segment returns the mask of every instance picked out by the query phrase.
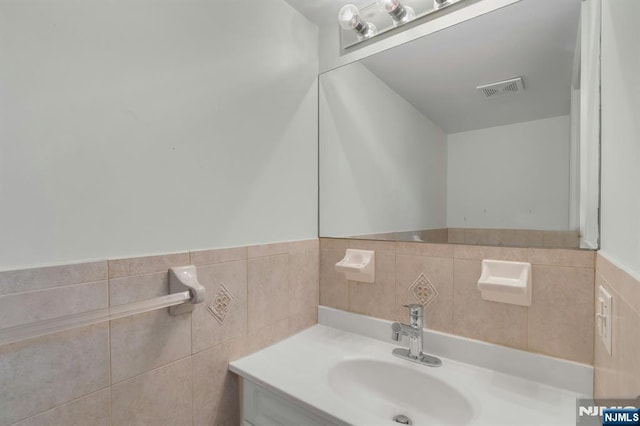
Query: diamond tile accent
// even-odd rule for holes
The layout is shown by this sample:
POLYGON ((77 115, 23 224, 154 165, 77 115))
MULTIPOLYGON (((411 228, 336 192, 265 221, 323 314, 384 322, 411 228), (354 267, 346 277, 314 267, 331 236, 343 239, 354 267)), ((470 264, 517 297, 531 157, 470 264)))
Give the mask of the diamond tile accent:
POLYGON ((226 316, 230 310, 235 300, 233 294, 227 289, 222 282, 211 303, 207 308, 213 317, 222 325, 226 316))
POLYGON ((427 306, 437 298, 439 294, 437 290, 433 285, 428 277, 422 272, 419 276, 412 284, 409 288, 409 291, 416 300, 422 305, 427 306))

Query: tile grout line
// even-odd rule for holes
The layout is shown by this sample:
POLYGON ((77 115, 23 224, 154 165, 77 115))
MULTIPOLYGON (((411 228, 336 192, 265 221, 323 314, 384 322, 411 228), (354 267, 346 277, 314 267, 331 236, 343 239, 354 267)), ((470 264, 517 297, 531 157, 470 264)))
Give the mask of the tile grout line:
MULTIPOLYGON (((113 426, 113 399, 112 366, 111 334, 111 321, 108 321, 108 342, 109 364, 109 425, 113 426)), ((108 299, 108 306, 111 307, 111 280, 109 272, 109 263, 110 262, 106 261, 107 269, 107 277, 108 299)))
MULTIPOLYGON (((530 306, 527 306, 525 312, 526 321, 525 322, 525 349, 529 352, 533 352, 531 347, 529 327, 530 328, 529 320, 530 322, 530 316, 529 314, 530 306)), ((530 278, 532 287, 531 290, 532 294, 531 295, 531 305, 533 305, 533 283, 534 277, 533 270, 535 265, 531 262, 532 250, 528 248, 527 253, 527 261, 531 266, 530 272, 531 276, 530 278)))
POLYGON ((139 373, 116 382, 111 384, 111 387, 117 386, 132 380, 140 378, 140 377, 157 371, 158 370, 165 368, 177 363, 182 362, 188 359, 193 355, 189 354, 171 361, 165 364, 155 367, 152 369, 139 373))
MULTIPOLYGON (((103 281, 108 279, 108 260, 97 260, 99 261, 94 261, 44 266, 28 266, 4 271, 0 271, 0 277, 7 274, 14 275, 18 275, 26 273, 38 271, 42 272, 45 269, 59 269, 63 268, 70 269, 79 269, 89 264, 94 265, 99 264, 104 262, 107 267, 106 274, 105 276, 91 276, 89 280, 85 279, 72 279, 69 281, 53 282, 50 287, 42 287, 24 291, 17 291, 1 295, 7 295, 27 292, 32 291, 51 289, 86 283, 103 281)), ((41 282, 44 278, 48 283, 49 273, 44 277, 38 277, 30 279, 29 282, 41 282)), ((6 279, 5 277, 0 283, 6 279)))
POLYGON ((286 269, 287 291, 287 298, 286 319, 287 325, 285 334, 288 336, 290 331, 292 328, 292 300, 292 281, 290 275, 290 255, 289 244, 287 244, 286 263, 286 269))
MULTIPOLYGON (((169 268, 173 266, 168 265, 175 263, 170 261, 167 265, 163 265, 163 269, 158 270, 154 270, 136 273, 131 273, 129 272, 117 275, 118 276, 111 276, 110 271, 110 267, 112 263, 119 262, 123 262, 141 259, 162 258, 187 256, 187 263, 189 263, 191 259, 190 252, 188 251, 182 251, 184 252, 171 253, 155 255, 119 258, 117 259, 108 259, 107 262, 108 279, 116 279, 129 277, 133 277, 153 274, 165 272, 169 268)), ((137 268, 133 268, 134 270, 137 268)))
POLYGON ((190 369, 190 379, 191 401, 191 412, 192 420, 191 422, 192 426, 195 426, 196 412, 196 408, 194 400, 194 389, 195 385, 194 374, 194 363, 193 354, 189 355, 190 369))
POLYGON ((115 426, 113 424, 113 387, 111 386, 109 386, 109 423, 111 426, 115 426))
POLYGON ((249 307, 250 303, 249 288, 250 290, 249 281, 249 275, 250 259, 248 258, 244 260, 245 264, 244 273, 245 293, 246 307, 245 312, 246 336, 245 334, 246 340, 246 346, 245 351, 249 352, 249 337, 250 333, 249 331, 250 327, 249 320, 249 307))
POLYGON ((394 244, 393 261, 394 272, 393 281, 393 305, 390 313, 393 318, 397 317, 396 316, 396 312, 398 303, 397 289, 398 285, 398 278, 397 255, 398 257, 397 250, 397 244, 394 244))
POLYGON ((33 294, 40 292, 53 291, 64 289, 69 289, 73 287, 77 287, 82 286, 107 282, 110 280, 106 279, 102 279, 100 280, 90 281, 75 283, 74 284, 62 285, 54 287, 43 288, 5 294, 0 295, 0 299, 11 296, 16 297, 14 296, 19 296, 33 294))
POLYGON ((8 426, 13 426, 39 416, 41 416, 53 411, 74 403, 78 402, 83 399, 93 396, 97 394, 109 390, 110 392, 110 385, 108 385, 98 389, 79 396, 55 406, 20 419, 16 421, 9 424, 8 426))
POLYGON ((454 334, 455 330, 455 298, 456 300, 455 294, 456 272, 455 263, 455 259, 451 258, 452 262, 452 270, 451 289, 452 293, 451 298, 452 296, 451 305, 452 310, 451 315, 451 333, 454 334))

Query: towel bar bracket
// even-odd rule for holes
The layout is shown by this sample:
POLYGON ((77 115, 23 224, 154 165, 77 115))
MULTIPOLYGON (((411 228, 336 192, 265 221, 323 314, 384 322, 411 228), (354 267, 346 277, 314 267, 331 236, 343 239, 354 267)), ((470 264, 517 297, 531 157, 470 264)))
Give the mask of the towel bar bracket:
POLYGON ((174 316, 192 312, 196 304, 203 302, 205 295, 205 288, 198 282, 197 277, 196 268, 193 264, 188 266, 175 267, 169 268, 169 290, 171 294, 185 291, 189 291, 192 297, 189 301, 183 304, 169 307, 169 313, 174 316))

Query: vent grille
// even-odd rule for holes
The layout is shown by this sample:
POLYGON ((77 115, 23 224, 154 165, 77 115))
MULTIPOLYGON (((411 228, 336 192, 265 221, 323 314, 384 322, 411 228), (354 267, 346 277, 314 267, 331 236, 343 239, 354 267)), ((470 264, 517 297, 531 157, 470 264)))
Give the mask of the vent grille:
POLYGON ((521 77, 516 77, 518 78, 514 78, 493 83, 485 84, 476 87, 486 98, 516 93, 520 92, 524 90, 523 82, 521 77))

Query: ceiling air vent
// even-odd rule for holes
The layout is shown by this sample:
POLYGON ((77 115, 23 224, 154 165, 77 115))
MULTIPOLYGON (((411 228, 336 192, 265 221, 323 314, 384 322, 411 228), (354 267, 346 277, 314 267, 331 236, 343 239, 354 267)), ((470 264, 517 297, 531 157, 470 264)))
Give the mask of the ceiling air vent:
POLYGON ((488 84, 477 86, 477 89, 487 98, 508 94, 520 92, 524 90, 523 82, 521 77, 519 77, 488 84))

